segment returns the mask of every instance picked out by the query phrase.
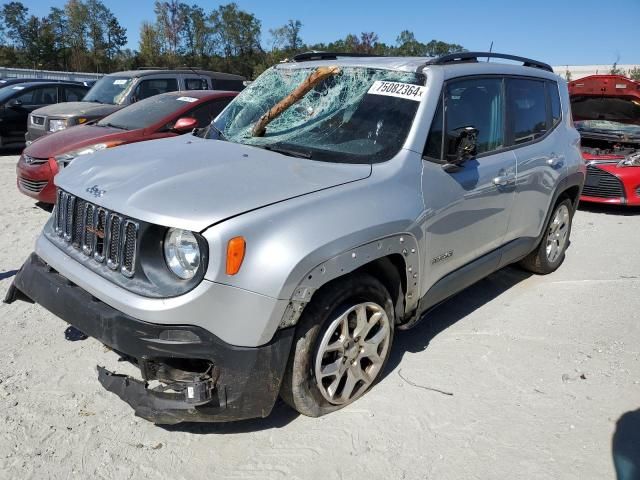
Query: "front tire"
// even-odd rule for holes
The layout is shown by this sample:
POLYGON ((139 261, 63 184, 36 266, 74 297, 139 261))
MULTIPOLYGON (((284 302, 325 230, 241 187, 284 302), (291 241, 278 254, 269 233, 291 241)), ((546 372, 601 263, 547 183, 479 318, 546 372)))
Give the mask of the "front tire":
POLYGON ((538 247, 520 262, 520 266, 526 270, 542 275, 552 273, 564 262, 566 250, 569 244, 569 239, 572 225, 572 221, 574 210, 572 202, 568 199, 564 199, 556 205, 553 211, 545 230, 545 233, 538 247))
POLYGON ((282 383, 281 396, 286 403, 303 415, 317 417, 342 408, 364 395, 379 379, 388 359, 393 339, 395 318, 392 299, 386 288, 376 278, 366 274, 356 274, 337 281, 318 292, 306 308, 298 324, 293 348, 282 383))

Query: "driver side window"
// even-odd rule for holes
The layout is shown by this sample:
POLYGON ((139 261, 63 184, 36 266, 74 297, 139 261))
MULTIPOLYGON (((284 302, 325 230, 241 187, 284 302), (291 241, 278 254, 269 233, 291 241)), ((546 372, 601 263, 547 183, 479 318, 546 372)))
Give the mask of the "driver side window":
POLYGON ((459 136, 456 132, 467 127, 473 127, 478 130, 477 145, 477 155, 501 149, 505 145, 504 124, 504 109, 503 78, 478 78, 453 81, 446 83, 444 90, 444 97, 435 114, 425 149, 425 156, 438 160, 446 159, 456 154, 456 140, 459 136), (444 109, 444 120, 441 118, 444 109))

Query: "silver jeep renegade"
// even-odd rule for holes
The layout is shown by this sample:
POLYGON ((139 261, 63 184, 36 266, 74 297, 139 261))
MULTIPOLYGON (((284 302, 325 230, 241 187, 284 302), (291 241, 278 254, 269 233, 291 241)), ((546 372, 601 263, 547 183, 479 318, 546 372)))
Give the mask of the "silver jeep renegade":
POLYGON ((37 302, 85 334, 94 337, 140 368, 139 380, 98 367, 99 382, 132 406, 137 415, 157 423, 233 420, 268 416, 278 396, 296 410, 308 416, 319 416, 344 407, 365 394, 381 376, 397 330, 409 329, 429 317, 428 310, 496 270, 515 262, 539 275, 553 272, 564 260, 574 214, 585 175, 577 133, 573 128, 566 84, 544 63, 508 55, 467 52, 433 59, 366 57, 311 52, 272 67, 243 91, 209 127, 190 135, 104 150, 77 160, 57 176, 57 207, 5 298, 37 302), (486 56, 513 62, 477 62, 486 56))

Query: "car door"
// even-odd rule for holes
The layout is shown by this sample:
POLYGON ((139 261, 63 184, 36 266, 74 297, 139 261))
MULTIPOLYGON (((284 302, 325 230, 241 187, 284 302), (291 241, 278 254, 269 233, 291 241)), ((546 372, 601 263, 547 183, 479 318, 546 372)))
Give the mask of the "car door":
POLYGON ((13 137, 23 137, 27 130, 27 124, 29 113, 37 109, 58 102, 58 90, 56 85, 52 86, 40 86, 28 87, 21 91, 7 105, 7 117, 9 135, 13 137))
POLYGON ((427 288, 449 273, 482 257, 503 244, 513 202, 516 177, 516 159, 514 153, 505 147, 505 119, 506 111, 503 77, 469 77, 451 80, 444 85, 439 107, 436 112, 428 138, 423 158, 422 188, 425 205, 425 286, 427 288), (455 139, 457 128, 473 127, 478 130, 476 155, 457 168, 445 168, 447 157, 456 153, 455 139))
POLYGON ((564 154, 567 142, 562 130, 555 128, 560 124, 562 113, 557 82, 538 78, 524 78, 507 78, 506 88, 507 102, 509 106, 507 130, 508 143, 513 146, 517 160, 518 178, 514 208, 509 227, 508 240, 519 238, 536 238, 541 231, 555 190, 567 167, 564 154))

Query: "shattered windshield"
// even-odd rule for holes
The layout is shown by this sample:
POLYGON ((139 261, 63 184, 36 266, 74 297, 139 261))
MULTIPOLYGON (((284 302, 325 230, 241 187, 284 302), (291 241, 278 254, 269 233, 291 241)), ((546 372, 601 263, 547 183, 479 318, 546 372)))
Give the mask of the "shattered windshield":
POLYGON ((86 102, 94 102, 106 104, 112 104, 117 105, 122 101, 127 91, 133 80, 131 77, 123 77, 105 76, 98 81, 89 91, 83 99, 86 102))
POLYGON ((262 136, 254 136, 253 128, 260 118, 297 88, 315 72, 316 68, 283 68, 273 67, 248 86, 225 110, 203 136, 210 138, 221 138, 228 141, 274 150, 284 154, 325 161, 356 163, 373 163, 387 160, 396 154, 402 146, 410 129, 424 91, 425 78, 423 74, 366 68, 340 67, 338 72, 317 83, 298 101, 287 108, 266 125, 266 130, 262 136))

